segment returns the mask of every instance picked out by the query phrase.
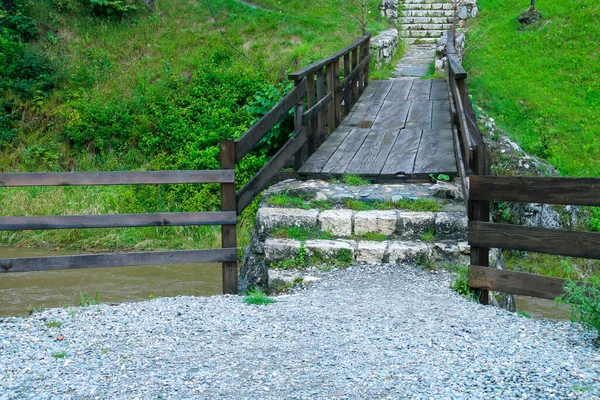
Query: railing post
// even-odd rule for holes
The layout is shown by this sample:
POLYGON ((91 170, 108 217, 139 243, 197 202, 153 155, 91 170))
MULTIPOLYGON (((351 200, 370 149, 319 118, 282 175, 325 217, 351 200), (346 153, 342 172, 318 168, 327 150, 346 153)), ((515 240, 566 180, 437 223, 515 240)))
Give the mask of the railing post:
MULTIPOLYGON (((364 85, 365 89, 368 86, 369 82, 369 76, 370 62, 365 66, 364 81, 364 85)), ((365 42, 364 46, 365 52, 365 58, 369 56, 370 54, 370 38, 369 40, 365 42)))
MULTIPOLYGON (((346 116, 349 115, 351 108, 351 85, 346 85, 344 89, 344 113, 346 116)), ((348 53, 344 55, 344 80, 350 75, 350 56, 348 53)))
POLYGON ((334 106, 335 124, 334 129, 340 125, 341 121, 341 99, 340 76, 340 59, 338 58, 334 63, 333 71, 334 99, 334 106))
MULTIPOLYGON (((309 157, 313 154, 317 147, 324 141, 325 137, 326 122, 325 119, 325 111, 318 111, 317 122, 317 132, 316 139, 317 145, 311 149, 309 149, 309 157)), ((325 95, 325 84, 324 73, 323 68, 319 68, 317 72, 317 102, 323 99, 325 95)))
MULTIPOLYGON (((361 68, 358 73, 358 94, 357 101, 362 94, 364 90, 364 70, 361 68)), ((359 57, 359 62, 363 61, 365 57, 364 44, 361 44, 359 47, 360 54, 359 57)))
MULTIPOLYGON (((357 101, 359 96, 358 93, 358 77, 355 77, 352 81, 351 87, 352 91, 352 99, 351 101, 352 105, 357 101)), ((358 48, 354 48, 356 49, 352 50, 351 57, 351 72, 354 72, 357 67, 358 63, 358 48)))
MULTIPOLYGON (((491 171, 491 156, 485 146, 481 145, 474 147, 474 157, 473 175, 490 175, 491 171)), ((468 217, 469 221, 478 221, 489 222, 490 206, 490 201, 474 201, 469 199, 468 204, 468 217)), ((470 264, 485 267, 489 267, 489 247, 483 247, 471 246, 470 253, 470 264)), ((488 290, 481 290, 481 304, 487 305, 489 302, 489 294, 488 290)))
MULTIPOLYGON (((308 157, 314 152, 316 147, 315 128, 315 121, 312 117, 309 121, 306 121, 307 137, 307 141, 308 157)), ((314 73, 307 74, 307 83, 306 81, 307 88, 306 92, 307 98, 307 109, 311 108, 316 104, 315 97, 315 86, 314 73)), ((299 129, 299 126, 295 123, 296 133, 299 129)), ((299 121, 300 125, 303 121, 299 121)))
MULTIPOLYGON (((334 63, 326 64, 327 86, 327 92, 332 94, 334 96, 333 101, 329 102, 327 109, 327 116, 328 134, 332 133, 335 129, 336 125, 335 124, 335 103, 336 101, 335 96, 334 73, 334 63)), ((325 137, 320 139, 321 143, 326 139, 325 137)))
MULTIPOLYGON (((303 129, 303 121, 304 113, 303 102, 304 96, 299 96, 299 97, 294 108, 294 123, 295 135, 303 129)), ((305 146, 301 146, 296 153, 294 157, 294 168, 297 172, 302 166, 306 158, 305 155, 305 146)), ((314 104, 314 75, 310 74, 306 80, 308 101, 312 101, 314 104)), ((312 121, 308 121, 306 128, 307 130, 307 145, 309 154, 310 156, 310 146, 311 140, 314 147, 314 131, 312 128, 314 125, 312 121)), ((296 86, 303 83, 305 80, 295 81, 296 86)))
MULTIPOLYGON (((223 294, 238 294, 238 280, 237 261, 231 262, 222 262, 223 294)), ((235 142, 232 140, 222 140, 220 144, 220 165, 221 169, 235 169, 235 142)), ((235 183, 221 183, 221 211, 237 211, 237 207, 235 183)), ((222 248, 233 248, 237 249, 236 224, 232 225, 221 225, 222 235, 222 248)))

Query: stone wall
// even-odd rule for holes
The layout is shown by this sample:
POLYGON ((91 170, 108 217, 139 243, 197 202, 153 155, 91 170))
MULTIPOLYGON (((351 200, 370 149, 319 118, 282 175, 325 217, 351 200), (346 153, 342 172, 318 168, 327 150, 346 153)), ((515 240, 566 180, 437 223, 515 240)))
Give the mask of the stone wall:
POLYGON ((398 18, 398 0, 382 0, 380 7, 381 12, 382 16, 383 16, 394 22, 396 22, 398 18))
POLYGON ((372 38, 370 44, 372 57, 376 62, 378 67, 390 63, 397 50, 398 42, 398 29, 391 29, 382 32, 378 35, 372 38))

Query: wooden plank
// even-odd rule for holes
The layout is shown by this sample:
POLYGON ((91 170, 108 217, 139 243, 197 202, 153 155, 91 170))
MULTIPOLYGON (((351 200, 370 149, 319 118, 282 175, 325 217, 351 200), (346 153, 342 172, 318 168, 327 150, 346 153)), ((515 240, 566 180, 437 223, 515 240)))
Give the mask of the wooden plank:
POLYGON ((305 125, 306 124, 315 117, 318 113, 323 111, 327 109, 329 103, 333 101, 333 94, 329 93, 324 97, 316 104, 306 111, 305 110, 303 117, 305 125))
POLYGON ((303 145, 306 141, 306 130, 303 128, 283 145, 280 149, 271 159, 237 194, 237 211, 239 215, 265 187, 273 176, 281 170, 289 158, 295 154, 303 145))
POLYGON ((368 129, 355 128, 350 132, 331 157, 325 166, 322 170, 322 173, 328 174, 329 173, 344 173, 347 167, 367 136, 370 130, 368 129))
POLYGON ((451 129, 425 129, 423 132, 417 153, 413 173, 416 174, 436 174, 441 173, 448 174, 452 174, 456 173, 456 162, 454 154, 453 142, 451 129))
POLYGON ((554 300, 563 293, 564 279, 520 272, 470 265, 468 278, 470 287, 502 292, 554 300))
POLYGON ((449 96, 448 89, 448 84, 446 80, 440 79, 432 80, 432 85, 430 97, 430 100, 448 100, 449 96))
POLYGON ((344 57, 351 52, 360 46, 360 45, 369 41, 371 37, 371 33, 367 33, 355 41, 355 42, 336 53, 326 58, 320 60, 292 73, 288 75, 288 79, 296 81, 299 81, 310 73, 314 73, 319 69, 324 67, 328 64, 337 60, 342 57, 344 57))
POLYGON ((101 228, 134 227, 161 226, 183 226, 206 225, 218 225, 235 223, 236 219, 235 213, 229 212, 180 212, 177 213, 120 214, 100 215, 82 215, 48 216, 6 217, 0 217, 0 231, 19 230, 68 229, 101 228))
POLYGON ((411 101, 409 112, 406 120, 405 127, 409 129, 431 129, 431 121, 433 102, 428 100, 424 101, 418 101, 414 100, 416 101, 411 101))
MULTIPOLYGON (((238 279, 237 260, 234 261, 226 261, 222 262, 222 286, 224 294, 238 294, 238 279)), ((230 140, 222 140, 220 144, 220 167, 224 170, 235 170, 235 143, 230 140)), ((237 204, 235 184, 221 184, 221 210, 224 212, 231 212, 237 214, 237 204)), ((221 228, 222 248, 228 248, 237 250, 237 244, 236 223, 230 224, 223 224, 221 228)))
POLYGON ((393 144, 390 152, 381 172, 381 175, 409 175, 413 172, 415 160, 422 134, 422 130, 408 129, 403 129, 397 136, 396 140, 393 144))
POLYGON ((460 128, 460 138, 462 154, 464 160, 470 170, 473 166, 473 153, 471 145, 470 138, 463 105, 457 85, 455 81, 451 79, 450 86, 452 93, 460 128))
POLYGON ((432 86, 431 80, 426 80, 416 79, 413 84, 407 99, 410 100, 430 100, 431 85, 432 86))
MULTIPOLYGON (((382 82, 377 90, 371 98, 370 101, 375 102, 381 102, 387 97, 393 86, 393 81, 382 81, 382 82)), ((362 100, 362 95, 361 98, 362 100)))
POLYGON ((447 56, 447 59, 449 63, 449 68, 451 69, 453 76, 454 74, 455 79, 466 79, 467 75, 467 74, 462 65, 456 54, 450 54, 450 52, 447 56))
POLYGON ((600 233, 592 232, 583 232, 567 230, 520 226, 519 225, 499 224, 475 221, 470 221, 468 237, 470 245, 484 247, 494 247, 506 249, 518 250, 585 258, 600 259, 600 233))
POLYGON ((400 79, 395 79, 393 82, 393 86, 387 96, 385 100, 399 102, 403 102, 408 100, 408 96, 415 81, 419 79, 415 78, 402 78, 400 79))
POLYGON ((230 248, 225 249, 149 252, 119 253, 44 257, 12 258, 0 259, 0 273, 25 272, 71 269, 117 267, 130 266, 176 264, 192 263, 237 261, 237 249, 230 248))
POLYGON ((27 173, 0 173, 0 187, 51 186, 75 186, 98 185, 122 185, 145 184, 175 184, 208 183, 230 183, 235 181, 233 171, 211 170, 185 171, 145 171, 133 172, 125 171, 103 172, 67 172, 49 173, 45 172, 27 173))
POLYGON ((396 129, 398 130, 404 128, 410 107, 410 102, 401 102, 383 101, 382 105, 372 125, 372 129, 396 129))
MULTIPOLYGON (((316 146, 317 148, 324 140, 326 131, 325 124, 325 113, 326 112, 322 111, 317 114, 316 146)), ((316 72, 317 78, 317 102, 324 98, 325 89, 325 85, 324 72, 322 68, 316 72)), ((314 148, 313 150, 309 152, 309 156, 314 152, 314 148)))
POLYGON ((323 168, 337 149, 347 136, 349 132, 348 130, 342 130, 338 129, 328 137, 328 138, 304 164, 298 171, 300 174, 305 173, 320 173, 323 168))
POLYGON ((399 129, 391 130, 377 130, 371 129, 363 143, 352 159, 345 172, 349 174, 372 175, 378 175, 382 169, 399 132, 399 129))
POLYGON ((382 102, 358 102, 356 107, 352 113, 347 119, 344 124, 345 127, 356 128, 371 128, 380 109, 382 105, 382 102))
POLYGON ((235 153, 236 157, 235 161, 238 162, 255 147, 266 134, 295 106, 299 99, 303 97, 306 92, 306 81, 302 80, 280 101, 259 120, 248 129, 236 142, 236 146, 235 153))
POLYGON ((567 178, 545 177, 510 177, 488 176, 470 176, 471 196, 474 199, 492 201, 517 202, 591 206, 600 206, 600 179, 594 178, 567 178))
POLYGON ((365 90, 365 91, 361 97, 360 101, 362 102, 366 102, 370 101, 373 96, 384 82, 387 82, 378 80, 376 81, 371 81, 369 85, 365 90))
POLYGON ((452 125, 449 100, 433 100, 432 111, 432 118, 431 125, 432 129, 449 129, 452 125))

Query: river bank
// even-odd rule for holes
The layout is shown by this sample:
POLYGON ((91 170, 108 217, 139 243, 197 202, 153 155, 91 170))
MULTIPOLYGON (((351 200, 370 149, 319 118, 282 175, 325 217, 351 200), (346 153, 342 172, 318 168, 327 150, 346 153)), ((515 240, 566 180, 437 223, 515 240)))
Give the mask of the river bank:
POLYGON ((249 306, 238 296, 160 298, 145 302, 45 310, 26 318, 0 319, 0 398, 184 398, 478 398, 590 398, 600 396, 600 351, 591 343, 595 335, 572 323, 530 319, 498 309, 470 302, 449 289, 449 274, 428 272, 412 265, 356 267, 320 274, 320 280, 277 298, 277 302, 268 306, 249 306))

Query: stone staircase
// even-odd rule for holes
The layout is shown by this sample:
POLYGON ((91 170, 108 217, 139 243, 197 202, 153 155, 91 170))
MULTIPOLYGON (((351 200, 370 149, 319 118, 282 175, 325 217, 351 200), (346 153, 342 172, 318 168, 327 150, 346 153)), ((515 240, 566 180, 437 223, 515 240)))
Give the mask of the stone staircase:
POLYGON ((451 4, 438 0, 405 0, 404 6, 399 22, 403 25, 400 34, 406 44, 410 45, 415 44, 424 44, 435 45, 444 32, 452 28, 452 23, 454 12, 451 4))

